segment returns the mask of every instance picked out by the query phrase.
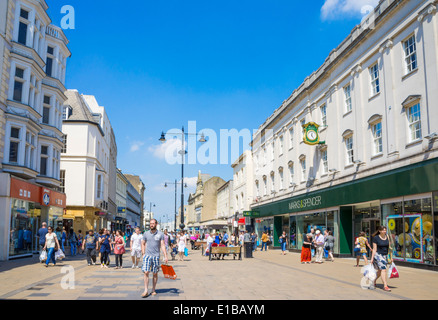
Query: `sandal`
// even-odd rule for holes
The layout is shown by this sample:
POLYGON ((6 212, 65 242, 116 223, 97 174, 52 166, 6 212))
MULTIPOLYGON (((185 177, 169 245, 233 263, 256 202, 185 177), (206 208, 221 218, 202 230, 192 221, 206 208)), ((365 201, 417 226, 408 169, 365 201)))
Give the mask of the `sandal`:
POLYGON ((145 298, 149 296, 150 295, 147 291, 145 295, 144 293, 140 296, 143 298, 145 298))
POLYGON ((150 294, 154 296, 158 294, 154 291, 155 292, 153 292, 150 294))
POLYGON ((384 289, 384 291, 391 292, 391 289, 387 286, 385 286, 384 289))

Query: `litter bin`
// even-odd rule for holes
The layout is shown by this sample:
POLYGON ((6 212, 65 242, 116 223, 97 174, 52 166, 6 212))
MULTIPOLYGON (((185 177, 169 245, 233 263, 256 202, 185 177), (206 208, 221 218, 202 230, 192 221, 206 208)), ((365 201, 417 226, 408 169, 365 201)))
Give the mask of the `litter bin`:
POLYGON ((245 242, 244 245, 244 254, 245 258, 253 258, 252 250, 253 244, 252 246, 252 242, 245 242))

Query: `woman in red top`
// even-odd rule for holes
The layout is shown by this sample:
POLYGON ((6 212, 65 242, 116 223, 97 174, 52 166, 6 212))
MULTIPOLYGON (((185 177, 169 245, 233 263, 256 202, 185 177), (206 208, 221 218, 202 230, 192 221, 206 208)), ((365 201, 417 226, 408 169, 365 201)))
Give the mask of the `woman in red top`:
POLYGON ((303 243, 301 255, 301 262, 302 264, 311 262, 311 250, 312 238, 310 234, 306 234, 308 235, 305 235, 305 240, 304 238, 303 243))
POLYGON ((123 260, 123 255, 125 252, 125 242, 122 236, 122 231, 118 230, 117 229, 115 239, 113 242, 114 248, 114 252, 116 259, 116 265, 115 269, 117 269, 122 268, 123 260))

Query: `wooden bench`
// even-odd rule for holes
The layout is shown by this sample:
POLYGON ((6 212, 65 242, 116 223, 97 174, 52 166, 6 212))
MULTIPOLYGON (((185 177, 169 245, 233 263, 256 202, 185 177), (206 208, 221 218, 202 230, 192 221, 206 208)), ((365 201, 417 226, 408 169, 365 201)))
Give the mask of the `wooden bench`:
POLYGON ((196 250, 201 248, 201 246, 205 246, 207 245, 207 241, 197 241, 194 243, 194 247, 196 250))
POLYGON ((214 254, 223 254, 221 255, 229 254, 233 254, 233 258, 234 260, 236 259, 236 255, 238 255, 239 260, 242 260, 242 247, 238 246, 239 247, 211 247, 210 249, 209 260, 211 261, 214 254))

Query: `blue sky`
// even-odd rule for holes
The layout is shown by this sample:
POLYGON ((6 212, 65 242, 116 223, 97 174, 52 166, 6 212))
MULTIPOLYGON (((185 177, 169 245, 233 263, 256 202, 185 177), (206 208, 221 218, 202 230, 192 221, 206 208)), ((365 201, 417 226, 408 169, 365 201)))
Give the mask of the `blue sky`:
MULTIPOLYGON (((75 29, 64 31, 70 41, 69 47, 72 53, 67 66, 66 87, 84 94, 95 95, 99 104, 106 108, 115 133, 118 147, 118 166, 123 172, 140 175, 146 185, 145 200, 147 210, 151 201, 156 204, 155 211, 158 217, 166 214, 174 216, 174 188, 163 188, 165 182, 181 178, 181 166, 168 164, 159 154, 159 139, 161 132, 174 128, 188 127, 188 121, 196 121, 197 130, 207 128, 219 133, 219 129, 256 130, 265 120, 312 72, 320 67, 332 49, 338 46, 360 20, 369 5, 374 6, 379 0, 320 0, 306 1, 284 0, 209 0, 168 0, 164 1, 132 0, 125 6, 114 0, 46 0, 54 24, 60 26, 62 17, 61 6, 70 5, 75 9, 75 29)), ((191 185, 184 193, 194 192, 193 182, 198 170, 227 180, 232 179, 231 163, 236 159, 229 159, 229 163, 221 165, 201 164, 185 165, 185 175, 191 185)))

